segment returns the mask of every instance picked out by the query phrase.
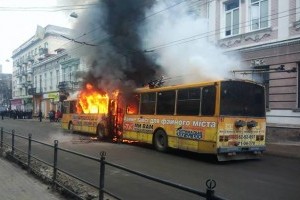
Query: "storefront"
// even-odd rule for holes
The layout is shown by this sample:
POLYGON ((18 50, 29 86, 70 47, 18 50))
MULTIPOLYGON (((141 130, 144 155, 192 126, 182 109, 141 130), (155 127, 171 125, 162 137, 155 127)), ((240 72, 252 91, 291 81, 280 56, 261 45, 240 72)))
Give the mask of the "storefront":
POLYGON ((47 93, 43 94, 43 97, 41 103, 41 109, 44 116, 44 117, 48 117, 48 112, 49 114, 50 110, 54 110, 55 111, 59 109, 59 93, 57 92, 53 92, 51 93, 47 93))
POLYGON ((21 99, 12 99, 10 100, 11 104, 11 110, 21 110, 23 106, 23 100, 21 99))

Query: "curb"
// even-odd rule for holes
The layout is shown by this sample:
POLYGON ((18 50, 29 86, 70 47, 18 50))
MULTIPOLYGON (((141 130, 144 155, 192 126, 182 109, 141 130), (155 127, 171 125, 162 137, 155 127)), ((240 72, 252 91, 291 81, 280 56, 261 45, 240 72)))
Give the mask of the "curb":
POLYGON ((265 154, 270 155, 285 157, 291 158, 295 158, 299 159, 300 157, 300 143, 298 142, 291 143, 293 142, 289 143, 267 143, 266 146, 266 150, 265 154))

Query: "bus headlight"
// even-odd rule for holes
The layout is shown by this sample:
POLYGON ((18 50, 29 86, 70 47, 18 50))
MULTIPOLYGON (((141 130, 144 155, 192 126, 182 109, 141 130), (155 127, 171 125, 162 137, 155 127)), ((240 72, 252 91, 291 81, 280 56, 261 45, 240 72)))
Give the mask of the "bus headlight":
POLYGON ((250 128, 256 127, 258 124, 256 121, 252 120, 252 121, 247 122, 247 127, 250 128))
POLYGON ((246 124, 246 122, 242 120, 237 120, 235 123, 235 125, 237 128, 244 127, 246 124))

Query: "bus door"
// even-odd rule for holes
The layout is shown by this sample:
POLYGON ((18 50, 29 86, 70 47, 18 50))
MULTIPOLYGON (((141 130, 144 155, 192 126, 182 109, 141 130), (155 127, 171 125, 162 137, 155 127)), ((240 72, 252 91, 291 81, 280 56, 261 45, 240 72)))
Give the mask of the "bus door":
POLYGON ((110 108, 109 113, 109 123, 108 127, 109 133, 110 136, 119 138, 121 136, 122 132, 123 123, 124 113, 123 105, 119 97, 116 99, 111 99, 109 103, 110 104, 109 107, 110 108))

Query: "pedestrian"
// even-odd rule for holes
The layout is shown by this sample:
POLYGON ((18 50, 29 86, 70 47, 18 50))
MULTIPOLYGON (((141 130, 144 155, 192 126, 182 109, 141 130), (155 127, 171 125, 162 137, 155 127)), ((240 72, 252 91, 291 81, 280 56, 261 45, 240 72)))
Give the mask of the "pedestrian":
POLYGON ((38 116, 40 122, 42 122, 42 113, 43 112, 39 111, 38 116))
POLYGON ((15 120, 17 116, 16 110, 13 110, 13 119, 15 120))
POLYGON ((55 121, 58 122, 60 121, 61 115, 61 113, 58 109, 56 112, 55 121))
POLYGON ((54 122, 55 120, 55 111, 54 110, 50 110, 49 115, 50 122, 54 122))
POLYGON ((3 121, 4 119, 4 111, 1 111, 1 117, 3 121))

